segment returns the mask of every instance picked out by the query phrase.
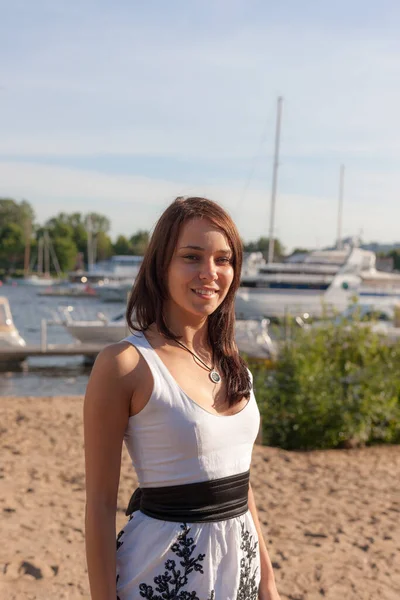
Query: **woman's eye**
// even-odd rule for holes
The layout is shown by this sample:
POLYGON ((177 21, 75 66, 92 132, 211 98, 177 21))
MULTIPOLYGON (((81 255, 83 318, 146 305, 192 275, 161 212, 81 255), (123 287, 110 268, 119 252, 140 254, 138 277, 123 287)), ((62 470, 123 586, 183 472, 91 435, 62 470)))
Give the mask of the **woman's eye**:
MULTIPOLYGON (((227 257, 219 257, 214 260, 218 264, 229 264, 232 262, 231 258, 227 257)), ((202 258, 196 255, 184 255, 183 258, 187 260, 196 261, 202 260, 200 259, 202 258)))
POLYGON ((231 263, 231 259, 227 257, 220 257, 218 260, 217 258, 218 262, 226 264, 231 263))

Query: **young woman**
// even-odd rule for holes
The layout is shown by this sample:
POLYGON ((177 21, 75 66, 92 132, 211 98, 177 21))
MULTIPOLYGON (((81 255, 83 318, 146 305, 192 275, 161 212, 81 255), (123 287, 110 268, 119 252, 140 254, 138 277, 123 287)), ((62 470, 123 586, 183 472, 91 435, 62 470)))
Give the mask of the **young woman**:
POLYGON ((252 448, 259 428, 259 413, 252 389, 251 376, 238 352, 234 337, 234 295, 239 285, 242 260, 242 246, 236 227, 226 212, 218 204, 203 198, 177 198, 165 211, 157 223, 127 307, 127 321, 132 333, 123 341, 106 347, 97 358, 88 384, 84 406, 86 477, 86 551, 92 600, 279 600, 271 564, 262 535, 249 479, 252 448), (115 550, 115 518, 123 440, 130 454, 140 486, 131 499, 127 512, 131 517, 118 536, 115 550))

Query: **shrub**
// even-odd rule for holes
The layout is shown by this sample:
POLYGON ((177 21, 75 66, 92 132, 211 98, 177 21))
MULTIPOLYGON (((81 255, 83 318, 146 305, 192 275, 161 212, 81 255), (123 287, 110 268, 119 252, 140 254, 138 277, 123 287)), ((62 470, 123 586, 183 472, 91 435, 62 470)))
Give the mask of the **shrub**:
POLYGON ((271 371, 250 359, 249 364, 254 376, 254 386, 262 418, 263 444, 289 449, 303 449, 332 448, 375 443, 400 443, 400 343, 390 344, 369 327, 355 318, 337 325, 331 323, 296 332, 291 339, 283 343, 278 362, 271 371))

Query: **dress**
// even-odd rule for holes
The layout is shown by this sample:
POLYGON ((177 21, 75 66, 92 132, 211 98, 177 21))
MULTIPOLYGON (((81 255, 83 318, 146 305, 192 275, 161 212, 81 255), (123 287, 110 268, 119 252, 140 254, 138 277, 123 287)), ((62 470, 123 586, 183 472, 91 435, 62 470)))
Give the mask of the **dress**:
MULTIPOLYGON (((117 600, 257 600, 260 572, 258 537, 249 509, 245 514, 227 520, 203 523, 179 523, 154 519, 139 511, 133 513, 117 537, 117 600)), ((181 485, 232 476, 249 470, 253 445, 259 429, 260 416, 253 391, 247 404, 240 412, 230 416, 221 416, 210 413, 185 394, 143 334, 139 332, 124 338, 138 349, 150 368, 155 383, 148 403, 138 414, 130 417, 125 433, 124 441, 137 474, 140 487, 155 487, 181 485)))

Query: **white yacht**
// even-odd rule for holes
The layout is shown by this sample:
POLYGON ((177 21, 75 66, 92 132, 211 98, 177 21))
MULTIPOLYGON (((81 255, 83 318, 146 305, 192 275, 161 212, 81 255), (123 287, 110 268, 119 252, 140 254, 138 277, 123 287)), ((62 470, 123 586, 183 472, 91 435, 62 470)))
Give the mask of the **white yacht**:
POLYGON ((320 250, 300 255, 296 255, 284 263, 272 263, 261 266, 255 274, 242 276, 241 285, 236 298, 236 314, 238 318, 250 318, 262 316, 282 316, 287 312, 299 314, 306 313, 313 316, 320 316, 324 311, 332 309, 343 311, 354 296, 369 291, 364 287, 368 274, 379 273, 375 270, 375 253, 355 247, 347 246, 342 250, 320 250))
POLYGON ((370 269, 362 271, 360 274, 361 281, 358 290, 358 294, 361 302, 369 302, 377 304, 391 304, 400 300, 400 273, 391 273, 379 271, 374 267, 370 269))

